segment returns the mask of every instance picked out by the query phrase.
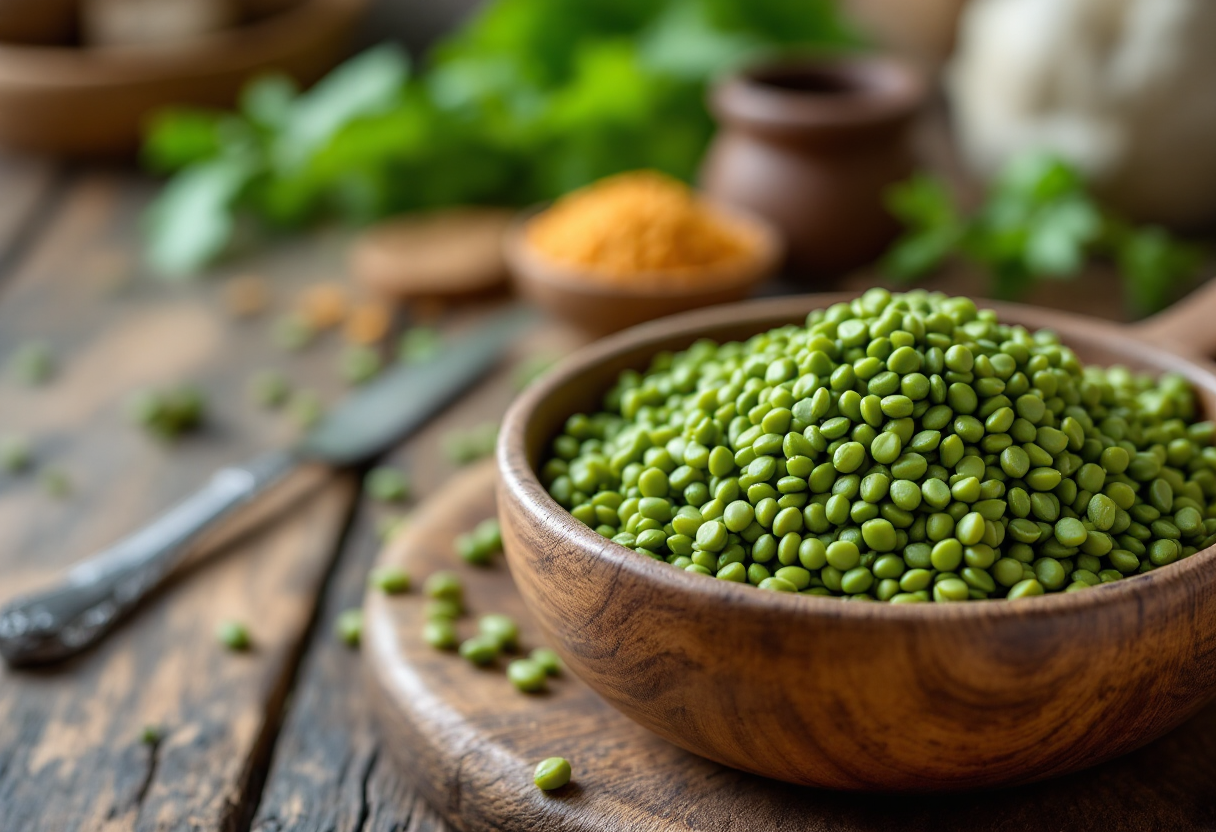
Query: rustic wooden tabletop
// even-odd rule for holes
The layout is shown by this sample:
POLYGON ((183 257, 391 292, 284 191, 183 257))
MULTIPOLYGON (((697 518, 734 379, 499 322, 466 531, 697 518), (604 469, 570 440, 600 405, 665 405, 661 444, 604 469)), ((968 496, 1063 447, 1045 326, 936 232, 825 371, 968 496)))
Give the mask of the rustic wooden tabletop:
MULTIPOLYGON (((353 475, 333 475, 288 515, 269 522, 199 564, 142 608, 96 649, 56 669, 16 672, 0 668, 0 830, 30 832, 96 829, 293 830, 444 830, 446 825, 402 781, 382 748, 365 704, 358 655, 331 635, 336 615, 360 604, 367 571, 378 548, 376 521, 397 511, 362 499, 353 475), (214 639, 216 623, 229 618, 248 622, 255 648, 248 654, 227 653, 214 639), (161 741, 147 745, 140 736, 147 725, 164 729, 161 741)), ((69 496, 56 500, 39 487, 37 474, 0 475, 0 601, 42 585, 74 561, 119 538, 199 486, 213 469, 289 439, 294 429, 283 416, 258 411, 244 395, 248 378, 258 368, 276 367, 331 399, 341 394, 335 343, 288 355, 271 344, 266 320, 233 322, 220 299, 223 278, 171 286, 144 275, 138 262, 138 218, 155 185, 126 170, 61 169, 24 160, 0 159, 0 357, 32 338, 52 344, 60 369, 53 383, 32 390, 0 378, 0 433, 21 433, 33 441, 36 466, 63 470, 72 484, 69 496), (212 411, 207 431, 171 445, 158 442, 127 422, 123 404, 132 390, 190 379, 204 388, 212 411)), ((410 473, 414 493, 426 495, 454 471, 440 448, 446 430, 497 421, 514 391, 515 359, 509 358, 496 373, 390 457, 410 473)), ((337 232, 240 259, 233 272, 267 276, 280 307, 305 285, 344 279, 345 242, 337 232)), ((442 325, 459 326, 469 310, 443 315, 442 325)))
MULTIPOLYGON (((97 649, 55 669, 15 672, 0 668, 0 831, 57 832, 64 830, 196 830, 222 832, 297 830, 446 830, 445 824, 400 778, 366 707, 358 653, 336 641, 330 629, 340 611, 358 605, 378 544, 376 524, 392 511, 362 498, 353 474, 325 478, 294 508, 196 565, 134 615, 97 649), (232 618, 249 623, 255 648, 245 655, 226 652, 213 637, 217 622, 232 618), (146 743, 141 734, 150 724, 164 730, 159 742, 146 743)), ((139 217, 156 185, 128 170, 67 167, 0 158, 0 358, 31 338, 52 343, 61 369, 53 383, 32 390, 0 377, 0 433, 19 432, 32 438, 37 465, 63 470, 71 482, 70 495, 56 500, 39 487, 37 475, 0 475, 0 600, 34 589, 76 560, 123 535, 196 488, 213 469, 289 439, 293 429, 282 416, 257 410, 244 395, 253 371, 273 366, 331 399, 341 394, 335 342, 288 355, 271 345, 266 320, 232 321, 220 299, 225 276, 256 273, 271 280, 278 308, 311 283, 344 279, 345 237, 327 232, 244 255, 211 280, 168 285, 144 274, 138 259, 139 217), (127 422, 123 404, 131 390, 188 379, 203 387, 212 409, 207 430, 170 446, 154 440, 127 422)), ((427 495, 456 470, 441 448, 445 431, 498 420, 515 390, 514 379, 523 357, 569 344, 569 333, 541 332, 445 414, 390 455, 411 474, 414 494, 427 495)), ((1211 731, 1195 732, 1187 780, 1212 778, 1211 731)), ((459 328, 485 309, 465 308, 444 313, 440 325, 459 328)), ((1180 816, 1212 820, 1216 809, 1185 804, 1180 816)))

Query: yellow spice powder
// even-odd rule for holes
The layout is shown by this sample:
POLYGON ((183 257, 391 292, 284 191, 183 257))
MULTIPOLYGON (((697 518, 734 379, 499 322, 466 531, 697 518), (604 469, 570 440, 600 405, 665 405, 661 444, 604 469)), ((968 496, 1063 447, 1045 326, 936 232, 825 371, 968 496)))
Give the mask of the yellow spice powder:
POLYGON ((534 247, 555 261, 580 266, 623 284, 660 271, 669 282, 692 284, 712 269, 740 260, 754 249, 747 233, 716 212, 683 183, 655 171, 638 171, 611 176, 565 196, 528 224, 527 237, 534 247))

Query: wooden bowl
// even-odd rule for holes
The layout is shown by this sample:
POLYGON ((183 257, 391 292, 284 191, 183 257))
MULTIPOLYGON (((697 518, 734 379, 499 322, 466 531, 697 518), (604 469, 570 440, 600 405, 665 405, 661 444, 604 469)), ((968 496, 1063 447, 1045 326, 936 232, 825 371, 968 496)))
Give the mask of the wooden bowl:
POLYGON ((663 272, 639 275, 631 286, 608 282, 604 277, 548 258, 529 243, 526 233, 527 223, 537 212, 533 210, 525 213, 508 231, 504 242, 507 265, 517 287, 521 293, 555 316, 595 335, 610 333, 650 320, 697 308, 722 304, 746 298, 757 284, 772 274, 779 264, 783 253, 780 235, 768 221, 737 208, 715 205, 715 211, 727 217, 754 241, 754 254, 745 260, 705 272, 696 286, 672 285, 663 272))
POLYGON ((352 31, 367 0, 308 0, 266 19, 169 48, 119 48, 91 49, 62 46, 0 44, 0 145, 20 151, 73 156, 109 156, 130 153, 137 147, 144 121, 149 113, 169 105, 231 106, 244 83, 263 70, 282 70, 306 85, 316 80, 346 55, 352 31))
MULTIPOLYGON (((845 790, 924 791, 978 788, 1026 782, 1081 769, 1143 745, 1184 721, 1216 694, 1216 551, 1210 548, 1164 568, 1081 592, 1019 600, 944 604, 895 605, 765 592, 676 570, 601 537, 550 499, 534 471, 569 414, 597 410, 602 395, 622 369, 642 369, 657 351, 682 349, 703 336, 726 341, 802 320, 808 312, 850 296, 815 295, 766 300, 696 312, 635 328, 582 349, 522 394, 507 413, 498 448, 498 500, 507 560, 523 598, 571 669, 623 713, 679 746, 729 766, 794 783, 845 790)), ((1216 369, 1131 337, 1127 329, 1074 316, 1010 304, 989 303, 1006 322, 1054 329, 1086 362, 1183 373, 1198 388, 1206 413, 1216 413, 1216 369)), ((1167 325, 1151 330, 1159 335, 1178 329, 1167 325)))

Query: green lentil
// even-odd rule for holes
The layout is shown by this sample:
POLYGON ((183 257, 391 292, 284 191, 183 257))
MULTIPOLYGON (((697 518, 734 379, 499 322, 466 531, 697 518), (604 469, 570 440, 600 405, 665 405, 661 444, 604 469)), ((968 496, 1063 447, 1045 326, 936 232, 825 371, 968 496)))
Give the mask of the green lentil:
POLYGON ((455 465, 464 465, 491 455, 497 443, 499 424, 492 422, 485 422, 466 429, 456 429, 446 432, 441 439, 442 448, 447 459, 455 465))
POLYGON ((441 337, 436 329, 425 326, 415 326, 403 333, 400 339, 398 347, 398 360, 407 364, 420 363, 429 359, 438 353, 441 346, 441 337))
POLYGON ((10 435, 0 438, 0 469, 10 473, 19 473, 28 469, 32 460, 32 455, 29 443, 23 436, 10 435))
POLYGON ((399 567, 393 566, 386 566, 373 569, 369 574, 369 584, 387 594, 400 594, 408 591, 411 583, 409 574, 399 567))
POLYGON ((365 383, 378 375, 383 365, 380 355, 374 348, 363 345, 354 345, 346 348, 340 356, 340 372, 344 380, 351 384, 356 385, 365 383))
POLYGON ((260 407, 268 409, 276 409, 281 407, 288 401, 291 391, 290 383, 282 373, 274 370, 265 370, 259 372, 250 379, 248 386, 249 397, 260 407))
POLYGON ((202 423, 205 412, 205 401, 202 394, 197 388, 187 385, 160 391, 148 390, 135 393, 128 402, 128 410, 130 418, 150 433, 163 439, 175 439, 183 434, 197 429, 202 423))
POLYGON ((40 483, 42 488, 47 495, 55 499, 66 499, 72 492, 72 482, 67 472, 61 468, 54 467, 45 469, 40 473, 40 483))
POLYGON ((778 591, 857 597, 901 603, 1023 597, 1082 588, 1171 563, 1205 547, 1216 532, 1216 428, 1200 420, 1193 390, 1177 375, 1155 379, 1118 368, 1085 367, 1054 335, 1002 324, 968 300, 918 290, 894 295, 876 288, 854 301, 811 313, 803 326, 781 327, 734 344, 700 342, 684 352, 663 354, 644 372, 627 371, 605 397, 603 412, 571 417, 541 471, 553 499, 600 534, 685 570, 778 591))
POLYGON ((47 345, 40 342, 29 342, 19 346, 9 360, 9 371, 21 383, 31 387, 45 384, 53 377, 55 370, 55 363, 53 355, 47 345))
POLYGON ((445 598, 430 599, 424 607, 424 616, 429 620, 442 618, 443 619, 454 620, 462 616, 464 611, 462 605, 459 601, 445 598))
POLYGON ((432 574, 427 578, 424 584, 424 593, 431 598, 449 601, 458 605, 463 601, 463 586, 458 575, 449 571, 440 571, 432 574))
POLYGON ((320 396, 313 390, 305 389, 296 392, 291 398, 288 404, 288 413, 292 421, 301 429, 306 429, 316 424, 323 414, 324 410, 320 396))
POLYGON ((497 658, 501 651, 499 640, 493 636, 480 633, 460 643, 459 654, 474 665, 483 666, 490 664, 497 658))
POLYGON ((423 637, 428 645, 438 650, 450 650, 456 648, 459 641, 456 629, 452 620, 448 618, 430 618, 423 626, 423 637))
POLYGON ((353 608, 341 612, 334 621, 334 633, 337 638, 349 647, 357 647, 361 641, 363 626, 363 611, 357 608, 353 608))
POLYGON ((563 666, 560 658, 556 652, 550 648, 540 647, 531 651, 529 658, 540 666, 548 676, 557 676, 561 675, 563 666))
MULTIPOLYGON (((458 536, 454 543, 458 556, 464 561, 473 565, 484 566, 490 564, 494 555, 502 551, 501 528, 496 518, 490 518, 481 522, 471 531, 458 536)), ((661 543, 668 537, 658 530, 647 530, 636 536, 635 545, 645 548, 652 548, 643 542, 643 537, 648 534, 658 538, 661 543)), ((600 516, 595 507, 588 503, 583 506, 591 516, 591 520, 598 520, 600 516)), ((580 516, 576 508, 575 517, 580 516)), ((596 526, 592 521, 588 525, 596 526)))
POLYGON ((249 650, 253 644, 249 631, 245 625, 236 621, 228 620, 220 623, 216 630, 216 638, 223 646, 232 651, 240 652, 249 650))
POLYGON ((519 690, 523 692, 539 692, 545 690, 547 674, 545 669, 540 663, 529 658, 512 660, 507 667, 507 675, 510 682, 519 690))
POLYGON ((500 649, 504 651, 513 651, 518 647, 519 631, 517 623, 511 617, 501 614, 489 614, 481 617, 478 621, 478 630, 479 634, 495 639, 500 649))
POLYGON ((284 350, 295 352, 303 349, 311 343, 316 335, 316 330, 304 316, 298 313, 286 313, 273 323, 271 330, 271 340, 278 347, 284 350))
POLYGON ((408 481, 404 473, 396 468, 388 466, 379 466, 370 470, 367 474, 364 481, 364 491, 370 498, 382 502, 396 502, 403 501, 408 495, 408 481))
POLYGON ((542 790, 550 791, 562 788, 570 782, 572 775, 571 764, 562 757, 552 757, 539 762, 534 771, 533 780, 535 785, 542 790))

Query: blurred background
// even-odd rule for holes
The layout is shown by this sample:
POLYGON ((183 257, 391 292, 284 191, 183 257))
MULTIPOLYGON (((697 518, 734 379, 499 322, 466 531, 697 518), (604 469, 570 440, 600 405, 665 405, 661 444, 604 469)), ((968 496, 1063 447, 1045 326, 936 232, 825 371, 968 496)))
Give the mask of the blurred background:
MULTIPOLYGON (((136 164, 165 183, 147 213, 141 261, 156 274, 198 274, 285 235, 304 235, 331 223, 361 228, 387 217, 471 205, 532 207, 622 171, 657 170, 702 189, 709 200, 753 214, 781 237, 783 257, 756 285, 764 292, 911 283, 1069 307, 1117 318, 1144 316, 1183 296, 1199 282, 1216 213, 1216 56, 1206 45, 1216 30, 1216 7, 1192 0, 838 0, 626 0, 565 3, 558 0, 378 0, 0 0, 0 144, 13 152, 90 164, 136 164)), ((382 258, 370 284, 392 290, 394 265, 416 252, 408 246, 382 258)), ((480 214, 469 220, 483 236, 504 230, 480 214)))

